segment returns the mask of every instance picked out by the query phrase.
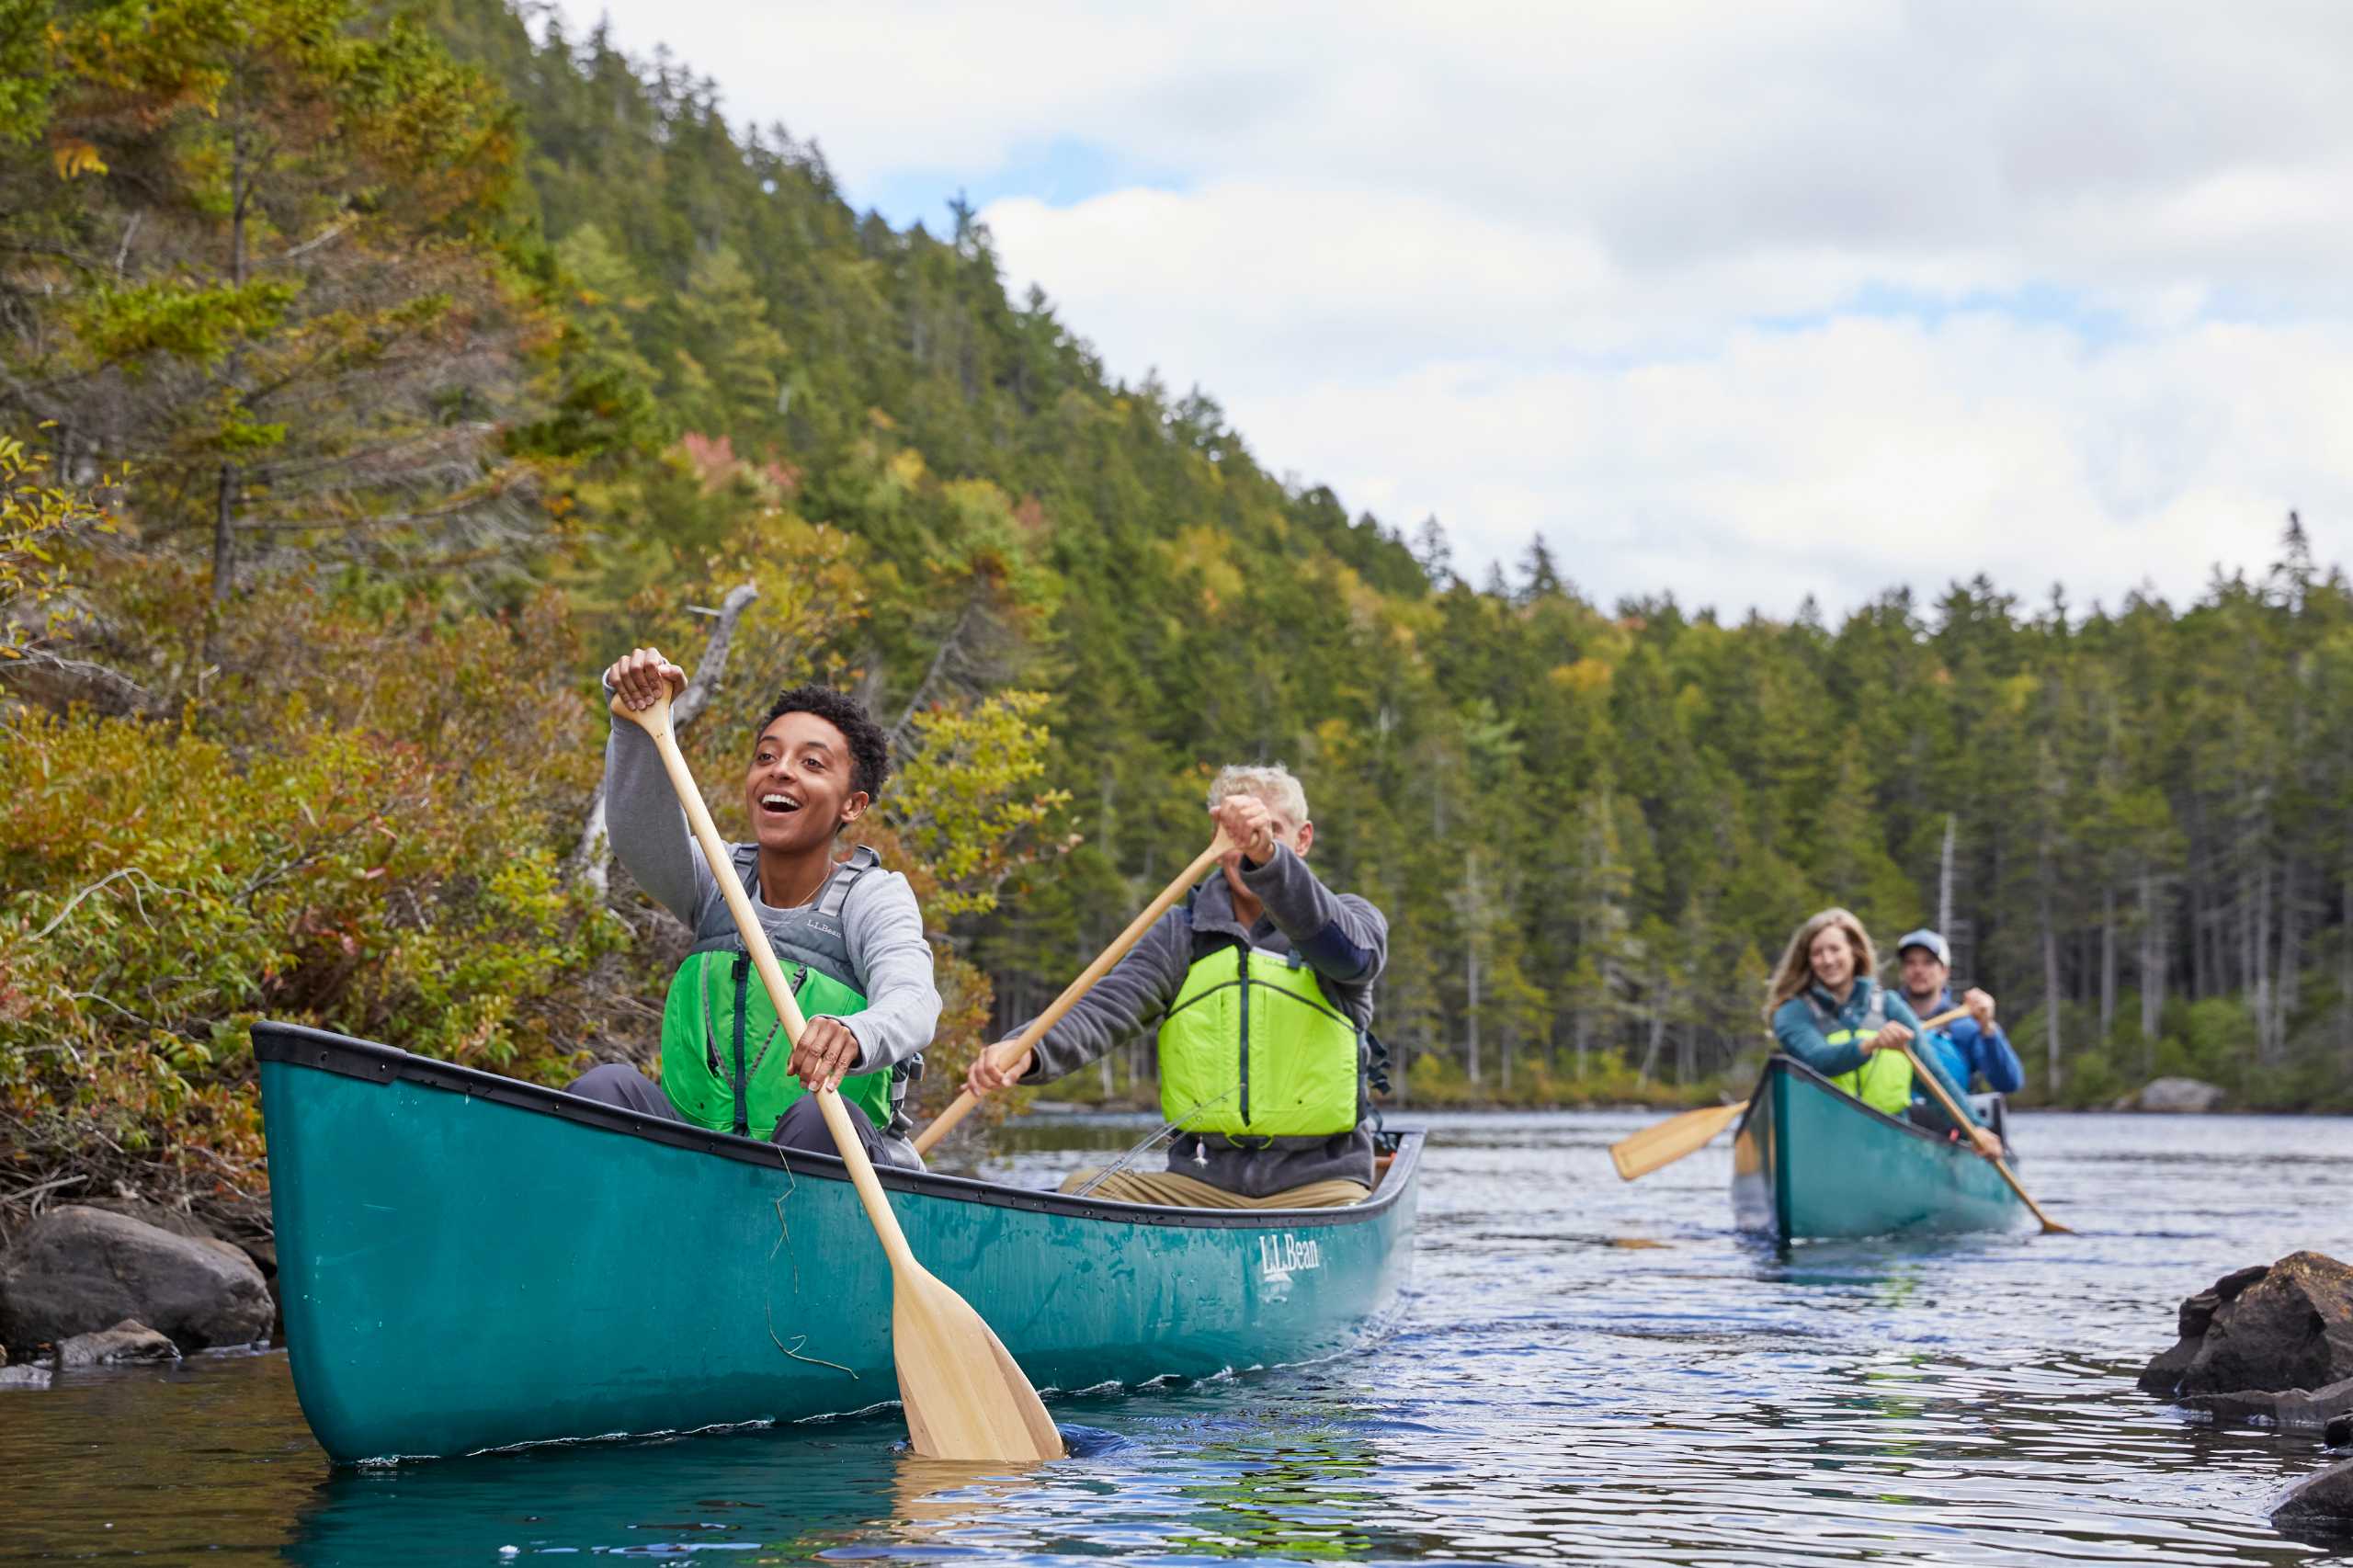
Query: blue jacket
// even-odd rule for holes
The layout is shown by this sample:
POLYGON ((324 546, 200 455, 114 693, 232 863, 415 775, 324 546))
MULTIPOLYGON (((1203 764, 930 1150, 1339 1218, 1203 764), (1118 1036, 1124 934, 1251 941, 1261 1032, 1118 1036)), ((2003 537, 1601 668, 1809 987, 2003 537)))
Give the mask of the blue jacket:
MULTIPOLYGON (((1993 1092, 2016 1093, 2024 1086, 2024 1074, 2018 1056, 1997 1025, 1991 1031, 1983 1031, 1974 1017, 1965 1017, 1927 1035, 1927 1041, 1947 1081, 1970 1085, 1981 1075, 1993 1092)), ((1957 1005, 1948 989, 1929 1011, 1931 1016, 1946 1011, 1957 1005)))
MULTIPOLYGON (((1773 1032, 1781 1050, 1821 1074, 1831 1078, 1858 1069, 1866 1054, 1854 1041, 1832 1046, 1803 994, 1785 1001, 1772 1017, 1773 1032)), ((1920 1037, 1920 1021, 1900 992, 1886 990, 1874 980, 1859 977, 1843 1006, 1819 984, 1810 986, 1808 995, 1834 1018, 1834 1029, 1858 1028, 1869 1010, 1873 990, 1882 991, 1886 1020, 1905 1025, 1920 1037)), ((1938 1074, 1965 1109, 1970 1109, 1941 1054, 1934 1051, 1921 1053, 1921 1061, 1938 1074)))

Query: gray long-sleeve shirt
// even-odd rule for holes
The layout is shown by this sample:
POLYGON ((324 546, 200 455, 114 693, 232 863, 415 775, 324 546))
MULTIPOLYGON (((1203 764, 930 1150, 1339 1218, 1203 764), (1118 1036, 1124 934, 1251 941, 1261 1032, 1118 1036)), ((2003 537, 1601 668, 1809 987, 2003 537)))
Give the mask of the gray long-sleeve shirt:
MULTIPOLYGON (((933 1037, 942 1006, 917 902, 904 876, 877 868, 860 874, 843 910, 844 934, 859 991, 869 999, 865 1011, 838 1019, 860 1043, 856 1071, 868 1072, 895 1064, 926 1048, 933 1037)), ((608 738, 606 763, 606 824, 612 851, 639 884, 694 931, 733 927, 717 881, 691 833, 653 740, 638 725, 616 719, 608 738)), ((754 880, 753 904, 767 926, 772 915, 754 880)))
MULTIPOLYGON (((1025 1082, 1040 1083, 1067 1074, 1156 1023, 1176 998, 1191 964, 1195 931, 1229 934, 1267 951, 1297 954, 1316 972, 1329 1002, 1361 1028, 1370 1025, 1374 985, 1385 965, 1388 931, 1384 915, 1361 896, 1332 893, 1293 851, 1279 846, 1265 866, 1244 865, 1242 881, 1265 911, 1252 927, 1241 925, 1222 870, 1213 873, 1195 892, 1189 920, 1183 909, 1173 909, 1040 1040, 1025 1082)), ((1167 1168, 1254 1198, 1334 1177, 1373 1184, 1371 1123, 1333 1137, 1255 1139, 1241 1142, 1215 1134, 1181 1136, 1170 1148, 1167 1168)))

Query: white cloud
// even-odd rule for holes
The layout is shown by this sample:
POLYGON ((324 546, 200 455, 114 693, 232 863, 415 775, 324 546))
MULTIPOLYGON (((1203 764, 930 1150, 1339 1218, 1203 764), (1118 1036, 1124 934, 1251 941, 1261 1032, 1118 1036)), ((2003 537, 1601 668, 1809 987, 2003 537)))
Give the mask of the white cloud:
POLYGON ((2026 595, 2064 577, 2081 599, 2143 581, 2194 593, 2211 561, 2266 562, 2287 506, 2301 506, 2328 556, 2353 546, 2353 8, 2333 0, 2252 8, 2125 0, 2065 6, 1813 0, 1804 4, 1199 6, 1119 13, 1053 0, 1011 11, 906 0, 755 17, 714 0, 614 0, 620 39, 641 50, 659 39, 721 80, 733 112, 819 136, 852 192, 919 169, 984 183, 1056 141, 1158 178, 1060 206, 1016 193, 985 210, 1013 279, 1040 282, 1118 373, 1204 386, 1269 467, 1302 472, 1402 525, 1436 511, 1473 563, 1545 529, 1597 593, 1675 587, 1690 598, 1786 611, 1810 588, 1835 608, 1899 579, 1933 592, 1946 575, 1984 570, 2026 595))

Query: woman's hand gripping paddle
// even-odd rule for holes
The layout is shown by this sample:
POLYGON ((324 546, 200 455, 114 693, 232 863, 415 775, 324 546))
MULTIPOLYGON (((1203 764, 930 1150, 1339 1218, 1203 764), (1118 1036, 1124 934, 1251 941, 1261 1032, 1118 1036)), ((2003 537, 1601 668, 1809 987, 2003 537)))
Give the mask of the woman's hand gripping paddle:
MULTIPOLYGON (((836 1090, 816 1090, 820 1108, 890 1264, 893 1282, 892 1346, 900 1390, 914 1449, 928 1459, 1028 1462, 1063 1457, 1064 1445, 1031 1384, 976 1311, 916 1262, 836 1090)), ((787 1036, 796 1044, 806 1025, 767 937, 675 740, 670 722, 670 693, 666 689, 651 706, 637 711, 617 696, 610 706, 617 716, 642 727, 652 738, 787 1036)))
MULTIPOLYGON (((1210 867, 1234 846, 1222 829, 1208 846, 1018 1036, 998 1047, 983 1048, 996 1053, 996 1065, 1010 1071, 1029 1054, 1036 1043, 1104 974, 1108 973, 1165 912, 1206 874, 1210 867)), ((926 1153, 979 1103, 968 1088, 915 1138, 914 1146, 919 1153, 926 1153)))
MULTIPOLYGON (((1930 1090, 1957 1126, 1965 1130, 1975 1127, 1975 1123, 1957 1104, 1939 1078, 1931 1073, 1910 1045, 1901 1048, 1911 1062, 1916 1078, 1926 1081, 1930 1090)), ((2051 1219, 2029 1194, 2001 1157, 1995 1153, 1984 1153, 2001 1176, 2043 1227, 2044 1233, 2074 1233, 2071 1229, 2051 1219)), ((1952 1015, 1945 1015, 1930 1023, 1948 1021, 1952 1015)))
MULTIPOLYGON (((1646 1176, 1702 1148, 1738 1119, 1747 1108, 1745 1103, 1704 1108, 1678 1115, 1638 1131, 1611 1147, 1610 1155, 1620 1178, 1630 1181, 1646 1176)), ((1956 1008, 1923 1022, 1923 1028, 1931 1028, 1966 1015, 1967 1008, 1956 1008)))

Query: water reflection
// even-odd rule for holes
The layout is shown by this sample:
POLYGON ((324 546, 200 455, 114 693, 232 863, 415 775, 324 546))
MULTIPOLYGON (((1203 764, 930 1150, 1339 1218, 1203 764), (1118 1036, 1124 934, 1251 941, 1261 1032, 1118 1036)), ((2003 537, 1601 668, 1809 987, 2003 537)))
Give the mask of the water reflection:
MULTIPOLYGON (((2270 1499, 2325 1461, 2313 1437, 2212 1429, 2137 1394, 2132 1374, 2168 1336, 2176 1301, 2234 1265, 2309 1245, 2353 1256, 2353 1221, 2337 1197, 2353 1178, 2353 1127, 2306 1120, 2237 1126, 2101 1118, 2023 1118, 2039 1197, 2085 1234, 1756 1246, 1729 1232, 1729 1153, 1713 1150, 1634 1185, 1617 1181, 1605 1150, 1639 1118, 1528 1118, 1444 1121, 1428 1157, 1416 1288, 1403 1327, 1374 1350, 1307 1369, 1055 1403, 1073 1455, 1026 1473, 934 1464, 907 1454, 890 1418, 561 1449, 332 1474, 301 1425, 282 1358, 64 1381, 51 1394, 0 1398, 0 1562, 97 1556, 343 1563, 481 1562, 589 1553, 765 1562, 852 1559, 1177 1562, 1246 1557, 1285 1562, 2014 1562, 2299 1563, 2336 1560, 2268 1527, 2270 1499)), ((1030 1126, 985 1168, 1039 1184, 1136 1135, 1130 1123, 1030 1126)))
POLYGON ((659 1555, 719 1551, 755 1552, 755 1561, 802 1561, 879 1539, 913 1546, 939 1543, 974 1526, 1033 1484, 1029 1477, 1000 1466, 959 1465, 917 1458, 895 1442, 895 1425, 872 1420, 690 1436, 667 1439, 556 1446, 450 1461, 333 1471, 323 1477, 298 1516, 284 1559, 304 1564, 421 1562, 579 1553, 659 1555))

